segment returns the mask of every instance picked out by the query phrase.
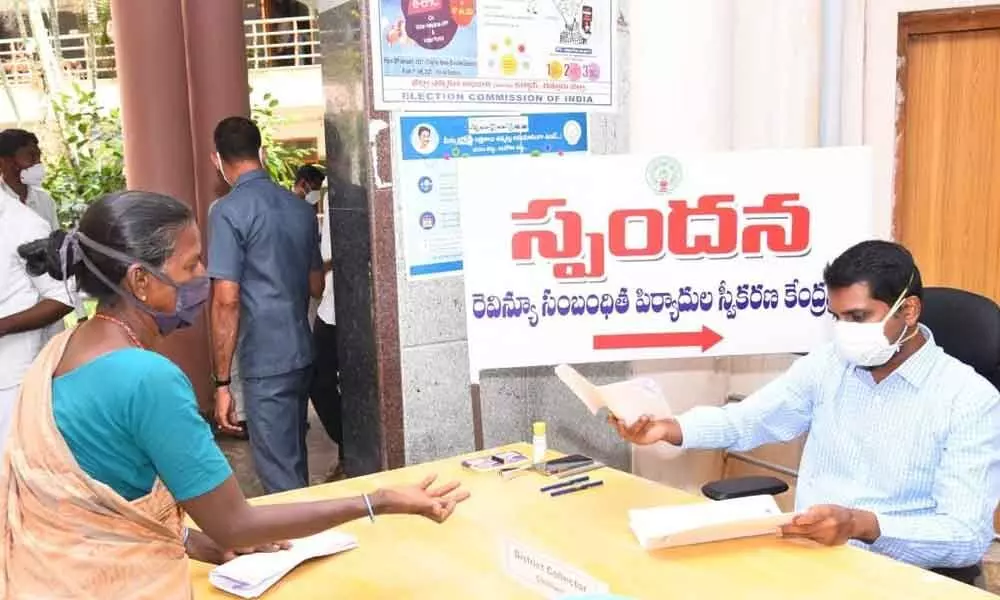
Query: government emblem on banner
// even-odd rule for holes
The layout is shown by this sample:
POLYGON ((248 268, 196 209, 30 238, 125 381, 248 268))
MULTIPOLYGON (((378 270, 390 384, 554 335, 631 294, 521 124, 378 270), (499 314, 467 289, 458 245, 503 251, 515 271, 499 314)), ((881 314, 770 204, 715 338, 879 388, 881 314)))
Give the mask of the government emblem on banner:
POLYGON ((665 156, 654 158, 648 165, 646 171, 646 180, 648 185, 655 193, 662 194, 667 194, 676 190, 679 186, 683 177, 683 170, 679 161, 671 157, 665 156))

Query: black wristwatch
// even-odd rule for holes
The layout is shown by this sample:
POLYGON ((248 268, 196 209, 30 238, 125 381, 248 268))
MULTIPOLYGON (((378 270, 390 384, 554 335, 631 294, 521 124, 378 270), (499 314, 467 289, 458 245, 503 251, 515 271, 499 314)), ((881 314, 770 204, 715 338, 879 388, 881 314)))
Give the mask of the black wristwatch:
POLYGON ((217 389, 230 386, 231 384, 231 378, 220 379, 213 374, 213 379, 214 387, 217 389))

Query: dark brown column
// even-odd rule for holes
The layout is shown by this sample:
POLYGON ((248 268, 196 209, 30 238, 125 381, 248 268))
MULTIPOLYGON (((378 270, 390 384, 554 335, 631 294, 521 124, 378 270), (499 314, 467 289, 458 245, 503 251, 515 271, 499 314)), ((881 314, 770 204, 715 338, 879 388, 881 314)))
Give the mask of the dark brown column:
MULTIPOLYGON (((115 52, 121 97, 127 184, 129 188, 166 194, 186 202, 200 214, 204 212, 198 203, 193 165, 185 40, 181 4, 178 0, 112 0, 115 52)), ((172 336, 158 349, 178 364, 191 379, 203 408, 209 407, 212 396, 207 331, 203 321, 197 326, 172 336)), ((205 4, 216 4, 217 0, 205 4)))
POLYGON ((195 200, 190 129, 187 72, 181 4, 176 0, 112 0, 116 62, 121 98, 125 151, 126 178, 130 188, 165 193, 193 205, 195 200))
POLYGON ((191 142, 193 146, 193 161, 200 221, 205 224, 208 208, 225 185, 211 161, 211 156, 214 151, 213 132, 217 123, 227 116, 250 116, 249 92, 244 30, 244 2, 240 0, 183 0, 182 5, 186 45, 191 122, 191 142))

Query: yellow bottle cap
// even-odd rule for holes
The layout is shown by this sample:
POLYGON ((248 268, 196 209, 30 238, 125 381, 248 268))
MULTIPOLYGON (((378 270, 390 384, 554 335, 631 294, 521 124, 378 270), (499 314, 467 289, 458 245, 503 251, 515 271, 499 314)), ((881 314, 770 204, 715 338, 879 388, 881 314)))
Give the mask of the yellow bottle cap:
POLYGON ((546 431, 546 426, 545 422, 538 421, 533 423, 533 435, 545 435, 546 431))

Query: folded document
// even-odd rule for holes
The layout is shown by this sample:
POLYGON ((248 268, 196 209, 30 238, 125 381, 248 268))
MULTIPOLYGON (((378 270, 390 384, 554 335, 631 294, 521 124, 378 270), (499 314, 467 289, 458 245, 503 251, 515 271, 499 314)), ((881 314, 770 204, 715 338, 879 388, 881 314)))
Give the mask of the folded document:
POLYGON ((772 496, 752 496, 728 500, 634 510, 629 512, 630 527, 643 548, 650 550, 762 535, 774 534, 778 528, 791 522, 795 514, 781 512, 772 496))
POLYGON ((297 566, 310 559, 337 554, 358 547, 357 539, 352 536, 338 531, 331 530, 322 533, 292 541, 290 549, 271 553, 259 553, 243 555, 213 569, 209 575, 209 580, 212 585, 221 590, 246 599, 258 598, 297 566))
POLYGON ((629 427, 642 416, 649 416, 655 419, 662 419, 672 416, 669 404, 659 387, 652 379, 640 378, 599 386, 593 384, 569 365, 560 365, 555 368, 556 374, 588 408, 595 416, 601 408, 605 407, 629 427))

